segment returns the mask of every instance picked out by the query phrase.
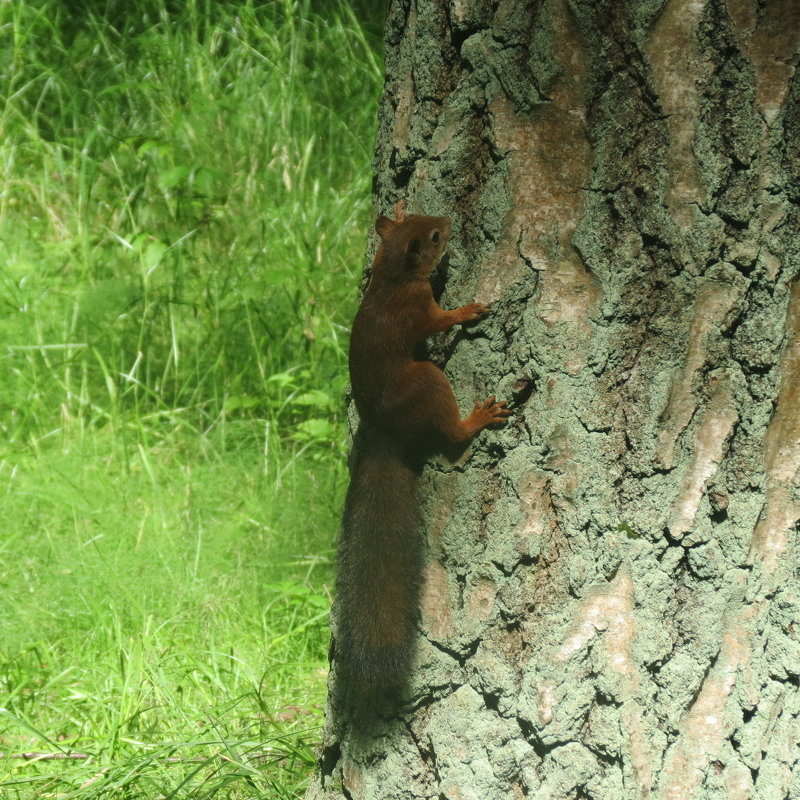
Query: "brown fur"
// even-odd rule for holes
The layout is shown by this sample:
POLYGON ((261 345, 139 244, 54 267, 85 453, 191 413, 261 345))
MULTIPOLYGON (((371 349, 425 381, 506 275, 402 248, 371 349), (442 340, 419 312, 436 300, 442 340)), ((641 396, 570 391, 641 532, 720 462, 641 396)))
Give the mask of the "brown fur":
POLYGON ((362 421, 357 438, 338 551, 338 622, 337 659, 356 682, 362 685, 396 684, 406 677, 411 664, 422 566, 422 535, 415 489, 418 472, 435 439, 465 444, 487 425, 505 422, 510 411, 492 398, 476 406, 466 419, 462 419, 448 379, 432 362, 414 360, 414 348, 432 334, 488 314, 488 307, 476 302, 452 311, 443 311, 434 299, 428 278, 446 248, 451 228, 449 218, 406 215, 398 203, 396 221, 380 216, 375 224, 382 241, 374 263, 372 278, 353 324, 349 360, 353 396, 362 421))

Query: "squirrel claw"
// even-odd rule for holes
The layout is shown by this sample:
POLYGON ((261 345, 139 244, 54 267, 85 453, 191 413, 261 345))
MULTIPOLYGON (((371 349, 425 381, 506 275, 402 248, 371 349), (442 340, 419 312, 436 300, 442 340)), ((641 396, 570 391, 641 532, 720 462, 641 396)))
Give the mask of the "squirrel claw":
POLYGON ((468 322, 477 320, 487 315, 490 311, 490 307, 486 304, 474 302, 465 306, 460 309, 463 317, 462 322, 468 322))
POLYGON ((479 419, 482 427, 495 424, 505 424, 512 411, 506 407, 506 401, 495 402, 495 397, 491 396, 482 404, 478 403, 473 410, 472 414, 479 419))

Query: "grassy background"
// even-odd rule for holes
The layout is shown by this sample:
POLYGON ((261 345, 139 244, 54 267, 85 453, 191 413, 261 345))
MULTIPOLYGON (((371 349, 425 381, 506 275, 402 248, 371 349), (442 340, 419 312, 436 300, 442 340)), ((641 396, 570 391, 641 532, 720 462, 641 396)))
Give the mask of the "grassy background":
POLYGON ((84 12, 48 0, 0 4, 0 166, 0 558, 0 794, 4 797, 298 797, 313 763, 324 695, 333 544, 345 480, 343 407, 347 330, 355 306, 369 205, 370 164, 380 79, 380 13, 365 2, 150 0, 135 5, 87 1, 84 12), (63 758, 13 759, 30 751, 63 758))

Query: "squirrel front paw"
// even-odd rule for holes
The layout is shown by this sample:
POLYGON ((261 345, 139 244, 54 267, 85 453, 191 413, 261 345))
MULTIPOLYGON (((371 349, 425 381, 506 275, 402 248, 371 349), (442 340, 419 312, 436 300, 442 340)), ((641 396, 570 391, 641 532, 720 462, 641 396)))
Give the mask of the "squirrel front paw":
POLYGON ((506 402, 495 402, 495 397, 491 396, 482 405, 478 402, 471 413, 470 417, 474 424, 481 429, 493 424, 505 424, 512 411, 506 407, 506 402))
POLYGON ((460 308, 459 310, 461 318, 461 322, 468 322, 480 319, 488 314, 490 310, 489 306, 485 304, 474 302, 460 308))

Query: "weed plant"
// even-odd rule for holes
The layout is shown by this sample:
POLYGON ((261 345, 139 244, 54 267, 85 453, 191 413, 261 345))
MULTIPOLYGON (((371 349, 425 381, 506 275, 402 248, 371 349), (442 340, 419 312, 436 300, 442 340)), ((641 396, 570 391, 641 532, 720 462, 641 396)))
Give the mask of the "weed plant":
POLYGON ((380 79, 379 21, 343 2, 198 0, 68 4, 46 0, 0 4, 0 509, 0 797, 298 797, 312 765, 324 691, 332 549, 343 485, 345 354, 367 226, 371 156, 380 79))

